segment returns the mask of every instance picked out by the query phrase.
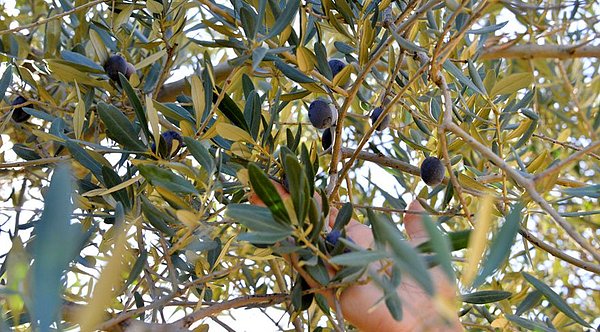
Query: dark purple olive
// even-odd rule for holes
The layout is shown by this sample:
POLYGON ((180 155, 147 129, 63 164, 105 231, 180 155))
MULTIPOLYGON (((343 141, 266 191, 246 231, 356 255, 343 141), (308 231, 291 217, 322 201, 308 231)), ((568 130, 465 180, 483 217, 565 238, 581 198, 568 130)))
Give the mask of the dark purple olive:
MULTIPOLYGON (((19 107, 14 109, 12 114, 12 118, 15 122, 19 123, 27 121, 30 117, 31 115, 24 111, 22 107, 19 107)), ((13 100, 12 105, 19 105, 24 103, 28 100, 22 96, 19 96, 13 100)))
POLYGON ((326 102, 322 100, 314 100, 309 106, 308 114, 311 124, 318 129, 323 129, 331 127, 335 123, 337 116, 336 111, 326 102))
MULTIPOLYGON (((383 112, 383 108, 382 107, 378 107, 373 110, 373 111, 370 116, 371 121, 372 125, 376 122, 383 112)), ((376 130, 381 131, 387 128, 388 127, 390 122, 390 118, 389 114, 384 117, 384 118, 376 129, 376 130)))
POLYGON ((108 58, 104 65, 104 68, 106 72, 110 79, 120 84, 119 73, 121 73, 128 78, 130 77, 127 75, 128 69, 128 63, 125 58, 120 55, 113 55, 108 58))
POLYGON ((444 167, 442 163, 438 158, 434 157, 427 157, 421 165, 420 170, 420 174, 422 179, 427 185, 432 187, 440 184, 443 180, 445 176, 445 171, 444 167))
POLYGON ((326 128, 322 135, 322 146, 323 150, 326 150, 330 148, 333 142, 333 137, 332 133, 331 128, 326 128))
POLYGON ((325 239, 326 241, 327 242, 334 246, 338 243, 339 239, 340 238, 342 234, 340 230, 334 229, 326 235, 325 239))
MULTIPOLYGON (((181 135, 175 131, 170 130, 162 133, 160 137, 159 151, 158 152, 159 156, 165 159, 169 159, 176 155, 179 151, 183 145, 183 140, 181 135)), ((156 145, 154 142, 151 147, 152 152, 156 153, 156 145)))
POLYGON ((333 59, 328 61, 328 64, 332 73, 332 77, 334 77, 345 68, 346 64, 342 61, 337 59, 333 59))

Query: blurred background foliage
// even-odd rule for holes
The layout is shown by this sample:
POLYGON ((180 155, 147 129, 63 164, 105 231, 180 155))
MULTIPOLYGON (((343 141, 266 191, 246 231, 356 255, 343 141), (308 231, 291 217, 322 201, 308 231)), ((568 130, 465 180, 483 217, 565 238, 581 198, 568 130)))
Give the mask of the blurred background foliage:
MULTIPOLYGON (((228 328, 218 317, 233 308, 259 307, 276 322, 284 309, 295 329, 344 328, 321 295, 314 296, 302 278, 312 278, 333 288, 351 285, 372 260, 390 261, 431 291, 424 264, 440 264, 457 275, 461 301, 456 310, 467 330, 579 330, 600 324, 599 157, 600 98, 598 2, 590 1, 446 1, 264 0, 30 1, 0 2, 0 134, 1 233, 0 238, 0 329, 119 329, 130 327, 207 330, 210 319, 228 328), (402 230, 402 214, 411 198, 420 200, 437 226, 428 228, 434 241, 415 250, 399 244, 404 235, 388 230, 391 220, 402 230), (341 230, 351 217, 374 226, 377 249, 365 252, 347 240, 329 242, 324 225, 329 207, 343 208, 334 228, 341 230), (318 98, 329 101, 338 114, 332 147, 324 151, 320 139, 323 132, 311 126, 307 113, 309 103, 318 98), (428 188, 421 180, 418 165, 428 156, 439 156, 448 170, 443 184, 428 188), (111 81, 105 71, 105 61, 117 53, 136 69, 111 81), (391 118, 389 127, 379 132, 368 117, 377 106, 391 118), (246 205, 250 185, 268 205, 268 209, 246 205), (284 179, 292 197, 283 202, 270 182, 284 179), (326 60, 338 58, 347 65, 335 77, 326 60), (340 267, 336 276, 327 275, 324 262, 340 267), (300 258, 293 265, 280 257, 292 252, 300 258), (177 139, 160 133, 170 130, 182 135, 177 139), (323 200, 312 198, 319 191, 323 200)), ((400 313, 393 300, 385 299, 392 314, 400 313)), ((394 288, 393 281, 381 284, 386 291, 394 288)))

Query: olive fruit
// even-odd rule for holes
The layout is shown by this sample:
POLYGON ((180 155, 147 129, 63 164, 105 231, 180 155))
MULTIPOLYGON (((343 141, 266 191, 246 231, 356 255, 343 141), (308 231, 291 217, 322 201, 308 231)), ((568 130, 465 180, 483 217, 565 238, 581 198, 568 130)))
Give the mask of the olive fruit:
POLYGON ((127 63, 127 65, 125 75, 128 79, 136 72, 136 70, 133 64, 129 63, 127 63))
MULTIPOLYGON (((169 159, 177 154, 183 145, 183 140, 181 135, 175 131, 169 130, 170 131, 163 132, 160 137, 160 141, 158 155, 165 159, 169 159)), ((156 145, 154 142, 151 147, 152 152, 156 153, 156 145)))
POLYGON ((331 128, 326 128, 322 135, 322 146, 323 150, 328 150, 331 146, 333 142, 333 137, 331 128))
MULTIPOLYGON (((373 111, 370 116, 371 121, 372 125, 374 124, 381 115, 383 111, 383 107, 378 107, 373 110, 373 111)), ((376 130, 381 131, 385 129, 389 126, 390 121, 390 117, 388 113, 384 118, 376 129, 376 130)))
POLYGON ((309 106, 308 114, 311 124, 315 127, 319 129, 323 129, 331 127, 335 123, 337 116, 336 111, 326 102, 322 100, 314 100, 309 106))
POLYGON ((423 181, 429 186, 436 186, 440 184, 443 180, 445 176, 445 171, 444 167, 442 163, 438 158, 434 157, 427 157, 421 165, 420 170, 420 174, 423 181))
POLYGON ((125 58, 120 55, 113 55, 108 58, 104 65, 104 68, 106 72, 110 79, 120 84, 119 73, 122 73, 125 77, 129 78, 131 71, 128 76, 129 67, 128 69, 128 63, 125 58))
POLYGON ((337 229, 335 229, 330 232, 326 234, 326 239, 325 237, 326 242, 327 242, 334 246, 338 243, 339 239, 342 235, 341 231, 337 229))
MULTIPOLYGON (((22 107, 19 107, 14 109, 12 114, 12 118, 15 122, 20 123, 25 121, 29 119, 31 115, 24 111, 22 107)), ((18 97, 14 99, 11 105, 19 105, 24 103, 28 100, 22 96, 18 96, 18 97)))
POLYGON ((332 73, 332 77, 334 77, 345 68, 346 64, 342 61, 337 59, 333 59, 328 61, 328 64, 332 73))

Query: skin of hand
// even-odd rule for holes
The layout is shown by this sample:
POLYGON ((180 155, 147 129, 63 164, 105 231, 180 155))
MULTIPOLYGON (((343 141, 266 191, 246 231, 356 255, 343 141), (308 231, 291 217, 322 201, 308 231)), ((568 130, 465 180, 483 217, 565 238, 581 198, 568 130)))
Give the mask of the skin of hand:
MULTIPOLYGON (((345 319, 362 331, 392 331, 396 332, 405 331, 464 331, 457 316, 446 310, 456 302, 456 287, 438 265, 430 270, 433 281, 436 286, 436 295, 437 301, 426 293, 415 280, 404 274, 397 291, 402 303, 403 317, 401 321, 394 320, 384 302, 379 300, 384 296, 381 288, 372 282, 361 285, 356 285, 346 288, 341 294, 339 299, 343 314, 345 319), (445 309, 438 304, 446 303, 445 309)), ((403 220, 410 244, 416 246, 428 240, 428 234, 422 222, 421 215, 407 212, 403 220)), ((365 248, 371 248, 374 244, 373 235, 369 227, 355 220, 351 220, 346 227, 346 234, 357 244, 365 248)), ((423 212, 423 208, 418 201, 414 201, 408 206, 408 211, 423 212)), ((264 206, 263 202, 252 191, 248 199, 251 204, 264 206)), ((273 182, 283 200, 290 198, 287 192, 280 184, 273 182)), ((329 227, 333 227, 338 210, 332 206, 329 217, 329 227)), ((333 293, 325 294, 331 305, 333 302, 333 293)), ((311 287, 321 287, 317 284, 313 285, 314 281, 308 280, 311 287)), ((316 199, 320 203, 320 196, 316 199)))

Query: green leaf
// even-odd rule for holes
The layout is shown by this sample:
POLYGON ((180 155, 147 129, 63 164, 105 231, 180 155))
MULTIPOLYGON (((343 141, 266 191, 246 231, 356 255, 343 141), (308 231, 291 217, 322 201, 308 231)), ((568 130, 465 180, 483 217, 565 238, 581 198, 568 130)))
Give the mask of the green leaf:
POLYGON ((524 300, 519 304, 515 312, 515 315, 519 316, 523 313, 531 309, 538 304, 542 297, 542 293, 537 290, 535 290, 529 293, 528 293, 524 300))
POLYGON ((180 106, 176 104, 172 103, 165 104, 157 102, 158 101, 153 101, 153 104, 156 110, 163 114, 166 117, 180 122, 182 121, 186 121, 192 124, 192 125, 196 125, 196 121, 189 112, 180 106))
POLYGON ((586 187, 571 188, 567 188, 562 190, 562 192, 568 195, 578 197, 582 197, 586 196, 592 198, 600 198, 600 184, 594 184, 596 185, 584 186, 586 187))
POLYGON ((449 60, 448 60, 444 62, 443 67, 445 69, 453 76, 459 80, 460 82, 468 87, 472 90, 482 95, 484 94, 469 78, 464 75, 461 69, 460 69, 449 60))
POLYGON ((264 40, 269 39, 277 35, 287 27, 291 25, 292 21, 297 14, 300 5, 300 1, 294 0, 289 0, 286 5, 285 9, 283 11, 276 19, 275 23, 267 35, 262 39, 264 40))
POLYGON ((429 236, 432 245, 433 251, 436 254, 437 260, 446 274, 451 282, 455 282, 456 276, 452 266, 450 253, 451 249, 450 243, 448 239, 439 229, 436 224, 434 224, 429 216, 425 215, 423 218, 423 222, 429 236))
POLYGON ((491 290, 486 290, 460 295, 463 302, 474 304, 483 304, 495 302, 508 298, 513 294, 507 291, 491 290))
POLYGON ((190 137, 184 137, 184 142, 186 145, 188 150, 192 155, 205 170, 209 175, 213 174, 215 170, 215 165, 214 158, 209 152, 203 145, 202 143, 190 137))
POLYGON ((317 61, 316 66, 320 73, 322 74, 330 80, 334 78, 330 67, 328 63, 327 51, 324 45, 318 41, 314 43, 314 50, 316 57, 317 61))
MULTIPOLYGON (((104 183, 107 188, 111 188, 118 185, 122 183, 120 176, 113 170, 103 165, 102 170, 102 174, 104 181, 104 183)), ((126 189, 121 189, 111 194, 117 201, 122 203, 125 208, 130 209, 132 205, 132 203, 129 197, 126 189)))
POLYGON ((244 115, 245 119, 250 131, 249 132, 255 141, 257 139, 260 127, 261 117, 261 99, 258 94, 254 91, 249 93, 244 110, 244 115))
POLYGON ((3 74, 1 79, 0 77, 0 99, 4 97, 7 89, 8 87, 12 81, 12 65, 9 65, 4 73, 3 74))
POLYGON ((353 206, 350 202, 346 202, 339 211, 337 216, 333 227, 332 230, 341 230, 348 224, 352 217, 353 211, 353 206))
POLYGON ((504 22, 492 25, 477 29, 469 30, 466 32, 469 34, 483 34, 493 32, 498 30, 502 28, 508 24, 508 20, 504 22))
POLYGON ((289 225, 291 221, 283 201, 274 185, 262 170, 254 163, 250 163, 248 167, 250 183, 254 191, 262 201, 271 211, 276 221, 285 225, 289 225))
MULTIPOLYGON (((447 233, 453 251, 459 250, 467 248, 469 239, 471 232, 470 228, 466 230, 454 232, 447 233)), ((431 241, 427 241, 416 247, 422 252, 428 253, 433 251, 433 247, 431 241)))
POLYGON ((240 19, 241 23, 246 35, 247 39, 253 40, 256 34, 257 28, 255 13, 246 7, 242 7, 240 10, 240 19))
POLYGON ((521 211, 523 207, 522 203, 517 203, 512 209, 502 226, 494 238, 488 250, 488 253, 480 271, 473 284, 474 289, 475 288, 479 287, 489 275, 493 274, 508 257, 518 232, 521 219, 521 211))
POLYGON ((434 291, 434 285, 424 260, 419 256, 418 252, 405 241, 400 232, 394 224, 377 216, 371 209, 367 209, 368 218, 374 229, 377 229, 376 241, 383 241, 391 246, 393 253, 393 257, 397 265, 402 271, 411 275, 421 286, 428 294, 433 295, 434 291))
POLYGON ((41 157, 36 151, 29 147, 23 144, 19 143, 15 144, 14 144, 12 149, 15 154, 19 157, 25 160, 36 160, 41 158, 41 157))
POLYGON ((68 140, 64 143, 71 154, 71 156, 83 166, 92 172, 96 178, 104 184, 102 173, 102 165, 91 156, 87 151, 71 140, 68 140))
POLYGON ((555 292, 547 285, 533 276, 523 271, 522 274, 527 281, 546 297, 547 300, 559 310, 572 319, 578 323, 586 327, 591 328, 591 326, 584 320, 568 305, 566 301, 562 299, 560 295, 555 292))
POLYGON ((335 256, 330 259, 331 263, 347 266, 360 266, 364 267, 369 263, 390 257, 385 251, 375 250, 364 250, 362 251, 357 251, 346 253, 339 255, 335 256))
POLYGON ((282 61, 280 60, 276 60, 275 65, 285 76, 298 83, 314 83, 315 81, 311 78, 307 76, 303 73, 297 69, 286 64, 282 61))
POLYGON ((524 328, 533 331, 540 332, 555 332, 556 330, 550 327, 539 322, 535 322, 530 320, 513 315, 508 314, 504 316, 510 321, 524 328))
POLYGON ((148 120, 146 116, 145 111, 135 91, 131 86, 127 78, 121 73, 119 73, 119 77, 122 87, 129 99, 131 103, 137 118, 147 138, 153 137, 148 128, 148 120))
POLYGON ((176 193, 189 194, 197 194, 198 192, 191 182, 169 170, 150 164, 138 165, 139 172, 154 186, 159 186, 176 193))
POLYGON ((485 86, 479 74, 479 73, 471 60, 468 60, 468 66, 469 74, 471 78, 474 83, 483 93, 487 93, 485 86))
POLYGON ((175 235, 175 230, 166 223, 175 224, 175 221, 168 215, 162 212, 155 207, 145 196, 141 196, 142 206, 142 210, 151 225, 164 234, 168 236, 172 236, 175 235))
MULTIPOLYGON (((265 240, 272 241, 266 243, 273 243, 281 240, 291 235, 293 230, 290 226, 275 221, 269 208, 243 204, 229 204, 225 213, 227 217, 243 225, 253 232, 254 237, 266 237, 265 240), (267 237, 264 235, 272 235, 267 237)), ((246 238, 249 241, 254 242, 259 239, 250 240, 246 238)))
POLYGON ((63 287, 62 278, 70 263, 76 256, 81 240, 81 231, 79 225, 70 223, 73 210, 72 196, 73 184, 70 167, 65 164, 61 164, 56 167, 44 200, 44 210, 41 218, 35 225, 34 230, 35 236, 33 246, 33 264, 31 272, 31 292, 36 296, 32 296, 31 313, 33 318, 39 322, 38 328, 42 331, 48 331, 51 325, 58 320, 63 301, 61 296, 63 287))
POLYGON ((61 58, 70 63, 75 65, 75 67, 84 71, 101 74, 105 72, 103 67, 98 64, 90 59, 79 53, 68 51, 61 51, 61 58))
POLYGON ((128 119, 120 110, 113 106, 102 102, 100 102, 97 106, 99 116, 106 127, 108 131, 107 135, 112 139, 119 143, 124 145, 125 148, 137 151, 143 151, 147 149, 143 143, 139 139, 133 126, 128 119))
POLYGON ((267 53, 268 49, 263 47, 259 47, 255 49, 254 49, 252 53, 252 71, 254 71, 257 69, 267 53))
POLYGON ((516 149, 520 147, 524 144, 529 142, 531 137, 535 131, 537 127, 538 121, 534 120, 535 121, 531 121, 531 122, 524 134, 520 137, 519 141, 512 147, 516 149))
POLYGON ((136 260, 135 264, 130 272, 125 284, 122 288, 126 288, 134 282, 138 277, 141 273, 147 261, 148 253, 144 248, 141 248, 141 253, 136 260))
POLYGON ((295 155, 289 154, 283 159, 285 172, 289 187, 289 190, 295 210, 298 221, 301 227, 303 227, 304 221, 307 215, 310 201, 308 181, 304 170, 302 166, 298 161, 295 155))
MULTIPOLYGON (((229 96, 229 95, 225 93, 224 96, 219 105, 218 108, 223 114, 229 120, 236 126, 250 133, 243 114, 235 102, 229 96)), ((216 102, 218 98, 218 94, 215 92, 213 92, 213 102, 216 102)), ((216 88, 219 93, 220 93, 220 89, 216 88)))

